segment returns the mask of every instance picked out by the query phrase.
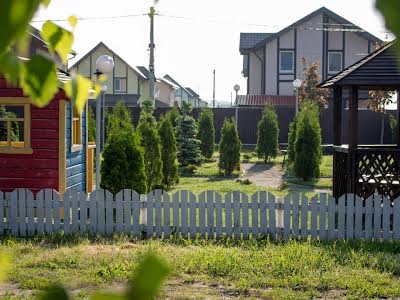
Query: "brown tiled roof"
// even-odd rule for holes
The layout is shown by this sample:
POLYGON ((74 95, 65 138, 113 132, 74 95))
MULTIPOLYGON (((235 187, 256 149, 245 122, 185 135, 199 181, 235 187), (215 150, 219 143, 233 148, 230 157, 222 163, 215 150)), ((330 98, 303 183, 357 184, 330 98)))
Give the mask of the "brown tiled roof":
POLYGON ((271 95, 238 95, 238 105, 241 106, 264 106, 268 104, 275 106, 295 106, 295 96, 291 96, 271 95))

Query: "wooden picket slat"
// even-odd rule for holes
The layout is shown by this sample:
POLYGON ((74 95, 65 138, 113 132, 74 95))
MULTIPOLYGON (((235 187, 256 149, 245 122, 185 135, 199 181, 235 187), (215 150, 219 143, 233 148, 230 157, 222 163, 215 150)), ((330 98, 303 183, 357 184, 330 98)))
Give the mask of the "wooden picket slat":
POLYGON ((317 239, 318 227, 317 229, 318 223, 317 224, 318 218, 318 195, 314 195, 311 200, 311 226, 310 231, 312 240, 316 240, 317 239))
POLYGON ((248 197, 246 194, 242 193, 241 192, 242 204, 242 222, 241 227, 242 231, 243 239, 247 239, 249 235, 249 208, 248 197))
POLYGON ((97 232, 100 234, 105 234, 105 197, 104 192, 106 192, 102 189, 98 189, 94 192, 96 193, 97 211, 97 232))
POLYGON ((293 195, 292 193, 292 231, 295 238, 299 238, 299 202, 300 196, 298 193, 294 193, 293 195))
POLYGON ((127 234, 133 233, 132 218, 132 199, 131 197, 132 191, 128 189, 124 189, 121 193, 122 193, 123 199, 123 212, 124 218, 123 222, 124 228, 124 232, 127 234))
POLYGON ((155 232, 157 237, 162 237, 162 197, 163 191, 159 189, 158 189, 154 191, 154 195, 155 213, 155 232))
POLYGON ((322 193, 320 194, 319 209, 319 232, 318 230, 319 239, 323 241, 324 240, 325 240, 327 236, 326 225, 326 219, 327 221, 326 214, 327 213, 326 211, 328 198, 326 193, 322 193))
POLYGON ((373 224, 374 238, 376 240, 380 240, 381 238, 381 225, 382 205, 381 196, 375 195, 373 203, 374 203, 374 220, 373 224))
POLYGON ((262 191, 258 193, 259 197, 260 209, 260 234, 263 235, 267 234, 268 230, 267 225, 267 203, 266 201, 267 197, 267 193, 264 191, 262 191))
POLYGON ((308 198, 304 195, 302 193, 301 198, 301 238, 303 239, 307 239, 308 235, 308 198))
POLYGON ((122 190, 116 194, 115 197, 115 202, 116 230, 117 233, 121 233, 124 232, 123 219, 124 221, 123 210, 123 206, 124 190, 122 190))
MULTIPOLYGON (((86 194, 82 192, 83 193, 79 193, 79 232, 81 233, 85 233, 87 230, 87 199, 86 194)), ((56 196, 53 193, 53 202, 55 198, 54 196, 56 196)))
POLYGON ((44 205, 45 221, 46 219, 45 226, 45 232, 48 233, 52 233, 53 231, 53 221, 52 202, 53 190, 51 189, 45 189, 44 192, 44 205))
POLYGON ((19 223, 18 221, 19 227, 19 235, 22 236, 26 236, 27 232, 26 231, 26 189, 17 189, 18 201, 18 209, 19 223))
POLYGON ((199 197, 199 228, 198 233, 199 231, 200 236, 204 238, 206 233, 205 220, 205 195, 203 192, 199 197))
POLYGON ((34 198, 33 194, 30 190, 26 190, 26 197, 27 217, 27 235, 29 236, 33 236, 35 233, 35 225, 34 206, 34 198))
MULTIPOLYGON (((75 192, 71 194, 71 233, 76 234, 74 233, 78 233, 79 229, 79 204, 78 200, 80 197, 80 192, 75 192)), ((47 214, 46 216, 46 223, 47 221, 47 214)))
MULTIPOLYGON (((71 205, 70 196, 71 192, 69 191, 68 191, 64 193, 63 198, 63 225, 64 232, 65 234, 69 234, 71 233, 70 224, 70 203, 71 205)), ((43 197, 40 201, 38 197, 38 199, 41 203, 43 201, 43 197)), ((38 224, 38 232, 40 231, 39 228, 39 221, 38 224)), ((40 204, 38 202, 38 208, 40 204)))
POLYGON ((349 194, 347 195, 346 204, 346 238, 350 240, 352 240, 354 237, 354 203, 355 197, 353 194, 349 194))
POLYGON ((269 231, 270 235, 274 238, 276 233, 276 229, 275 206, 275 197, 272 193, 268 192, 268 223, 269 231))
POLYGON ((129 214, 132 214, 132 218, 129 217, 129 219, 132 219, 132 232, 134 236, 139 236, 140 234, 140 210, 141 212, 140 203, 140 195, 134 191, 130 191, 130 195, 129 199, 130 203, 129 205, 131 208, 131 212, 130 210, 129 214))
POLYGON ((291 211, 290 207, 291 203, 291 199, 290 195, 286 195, 284 198, 284 233, 283 231, 284 237, 285 239, 289 239, 291 230, 290 225, 291 214, 290 216, 291 211))
POLYGON ((89 223, 89 230, 91 234, 96 234, 97 232, 97 209, 98 211, 97 204, 98 206, 97 200, 97 196, 98 190, 94 190, 90 195, 89 212, 89 218, 90 216, 89 223))
POLYGON ((365 230, 365 236, 364 236, 366 240, 371 240, 373 235, 373 197, 371 196, 364 200, 365 204, 365 224, 364 222, 365 230))
POLYGON ((148 238, 151 238, 153 235, 153 222, 153 208, 154 204, 153 197, 153 192, 150 192, 147 196, 147 206, 146 204, 147 212, 147 220, 146 233, 148 238))
POLYGON ((214 202, 215 204, 214 192, 209 190, 206 192, 207 198, 207 233, 208 239, 214 238, 214 202))
POLYGON ((164 220, 163 225, 164 223, 163 232, 165 240, 170 238, 170 226, 170 201, 169 194, 167 193, 163 193, 162 202, 163 200, 163 216, 164 220))
POLYGON ((234 238, 236 239, 240 239, 241 233, 241 229, 240 214, 241 216, 240 202, 241 195, 240 192, 236 191, 235 191, 233 193, 233 224, 234 238))
POLYGON ((215 206, 216 214, 215 218, 216 224, 216 237, 218 238, 222 237, 223 229, 222 230, 223 225, 222 208, 222 198, 220 194, 219 193, 215 193, 215 206))
MULTIPOLYGON (((62 230, 60 213, 61 207, 60 209, 61 203, 60 205, 61 196, 57 191, 53 190, 53 215, 54 221, 53 228, 55 232, 59 232, 62 230)), ((32 209, 32 216, 33 214, 33 207, 32 209)), ((28 209, 28 213, 29 215, 29 211, 28 209)))
POLYGON ((228 193, 225 197, 225 225, 226 235, 227 237, 231 237, 232 233, 232 193, 228 193))
POLYGON ((106 218, 105 217, 106 223, 106 233, 107 235, 111 235, 113 233, 114 223, 114 210, 113 205, 114 203, 113 196, 109 191, 105 190, 104 192, 105 196, 106 218))
POLYGON ((180 232, 181 232, 179 214, 179 197, 180 193, 178 190, 173 196, 173 224, 176 237, 177 236, 179 236, 180 232))
POLYGON ((259 206, 258 197, 259 193, 257 192, 251 196, 251 202, 252 218, 252 222, 251 231, 253 238, 258 238, 259 228, 259 220, 258 222, 259 214, 259 206))
POLYGON ((354 235, 355 239, 361 239, 363 236, 362 219, 363 221, 362 207, 363 209, 363 201, 360 197, 356 196, 355 199, 355 220, 354 235))
POLYGON ((382 236, 383 240, 389 240, 391 236, 390 227, 390 201, 387 197, 383 197, 383 205, 382 224, 382 236))
POLYGON ((187 190, 183 190, 180 195, 181 213, 181 232, 183 237, 186 238, 188 235, 189 230, 188 223, 188 206, 189 194, 187 190))
MULTIPOLYGON (((36 198, 36 209, 37 219, 36 217, 37 225, 37 234, 40 235, 44 233, 44 191, 42 190, 38 192, 36 198)), ((69 226, 67 231, 64 227, 64 232, 65 234, 69 234, 69 226)), ((66 209, 64 207, 64 215, 66 209)), ((64 224, 65 222, 65 216, 64 218, 64 224)))
POLYGON ((337 238, 342 240, 343 239, 345 238, 345 227, 346 207, 346 195, 342 195, 338 200, 338 227, 337 238))
POLYGON ((336 235, 336 199, 330 196, 328 199, 328 239, 331 240, 335 239, 336 235))
POLYGON ((190 237, 191 239, 195 239, 196 238, 197 228, 197 224, 196 215, 197 217, 196 199, 195 195, 193 195, 191 194, 189 206, 190 213, 189 211, 190 218, 189 216, 190 226, 189 230, 190 232, 190 237))
POLYGON ((394 200, 393 211, 393 239, 396 240, 400 240, 400 197, 394 200))

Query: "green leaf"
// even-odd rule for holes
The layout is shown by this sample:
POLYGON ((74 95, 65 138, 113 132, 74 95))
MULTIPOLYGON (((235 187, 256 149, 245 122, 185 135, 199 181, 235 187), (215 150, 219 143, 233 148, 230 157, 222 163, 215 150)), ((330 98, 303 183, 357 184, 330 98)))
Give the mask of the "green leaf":
POLYGON ((39 107, 42 107, 46 105, 51 101, 58 90, 58 82, 57 78, 56 69, 54 63, 48 59, 40 55, 34 55, 31 59, 22 65, 21 72, 21 85, 23 89, 24 93, 31 97, 34 104, 39 107))
POLYGON ((56 300, 54 299, 61 300, 69 300, 70 298, 68 295, 67 291, 61 286, 59 285, 55 285, 46 290, 41 292, 38 296, 37 299, 40 300, 56 300))
POLYGON ((0 283, 4 280, 8 271, 10 266, 10 262, 9 257, 5 255, 2 253, 0 253, 0 283))
POLYGON ((0 54, 2 53, 11 46, 13 42, 22 37, 23 37, 30 22, 43 0, 1 0, 0 17, 0 54))
POLYGON ((4 74, 5 77, 8 83, 15 85, 16 85, 19 77, 20 69, 20 61, 16 55, 12 52, 5 52, 4 54, 0 56, 0 73, 4 74))
POLYGON ((71 80, 67 82, 64 86, 64 89, 67 95, 75 105, 77 109, 80 113, 83 109, 88 98, 89 98, 92 82, 91 84, 91 80, 79 74, 73 76, 71 80))
POLYGON ((62 28, 51 21, 46 21, 43 25, 41 35, 48 44, 49 50, 58 54, 63 62, 66 62, 69 54, 71 52, 71 48, 73 43, 73 34, 69 31, 62 28))
POLYGON ((131 283, 129 294, 129 299, 136 299, 145 300, 154 298, 162 282, 167 276, 169 272, 169 268, 158 257, 153 254, 148 254, 143 260, 138 267, 138 269, 131 283))
POLYGON ((387 28, 393 32, 396 36, 400 36, 400 20, 399 16, 400 6, 400 1, 396 0, 377 0, 376 2, 376 6, 378 10, 380 10, 384 17, 386 25, 387 28))

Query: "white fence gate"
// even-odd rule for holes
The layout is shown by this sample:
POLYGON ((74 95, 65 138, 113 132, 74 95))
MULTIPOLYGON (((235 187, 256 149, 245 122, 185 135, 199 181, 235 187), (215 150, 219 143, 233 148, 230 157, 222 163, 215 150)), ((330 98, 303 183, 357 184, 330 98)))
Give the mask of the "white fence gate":
POLYGON ((268 192, 261 191, 249 196, 240 192, 229 193, 225 195, 212 191, 206 191, 197 196, 189 191, 179 191, 171 196, 166 192, 157 189, 147 195, 140 195, 131 190, 123 190, 114 197, 109 191, 97 190, 88 195, 78 192, 67 192, 61 197, 59 193, 50 189, 42 190, 34 196, 29 189, 18 189, 10 193, 0 194, 0 223, 0 235, 27 236, 64 231, 65 234, 91 234, 110 235, 116 233, 124 233, 137 236, 168 238, 172 235, 187 237, 218 238, 224 235, 238 239, 255 238, 268 234, 272 237, 330 240, 337 239, 400 240, 400 198, 393 201, 379 195, 363 200, 351 194, 336 199, 327 194, 319 194, 309 198, 301 194, 292 194, 279 198, 268 192))

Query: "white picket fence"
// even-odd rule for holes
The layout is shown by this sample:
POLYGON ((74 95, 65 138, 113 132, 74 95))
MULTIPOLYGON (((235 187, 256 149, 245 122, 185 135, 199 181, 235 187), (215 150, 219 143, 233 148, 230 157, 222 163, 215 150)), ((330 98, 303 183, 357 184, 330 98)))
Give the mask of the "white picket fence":
POLYGON ((240 192, 229 193, 225 195, 212 191, 206 191, 197 196, 189 191, 180 191, 170 196, 167 192, 156 190, 146 195, 140 195, 130 190, 123 190, 114 197, 109 191, 97 190, 89 194, 74 192, 66 192, 61 198, 58 192, 50 189, 42 190, 34 196, 29 189, 18 189, 10 193, 4 194, 0 192, 0 235, 29 236, 64 231, 65 234, 89 234, 110 235, 116 233, 124 233, 137 236, 168 238, 172 235, 194 238, 198 236, 211 239, 226 236, 238 239, 257 238, 267 234, 274 238, 297 238, 318 240, 349 239, 400 240, 400 198, 392 202, 388 199, 377 195, 363 200, 351 194, 345 195, 337 200, 326 194, 319 194, 309 199, 303 194, 292 194, 279 198, 268 192, 257 192, 250 196, 240 192))

